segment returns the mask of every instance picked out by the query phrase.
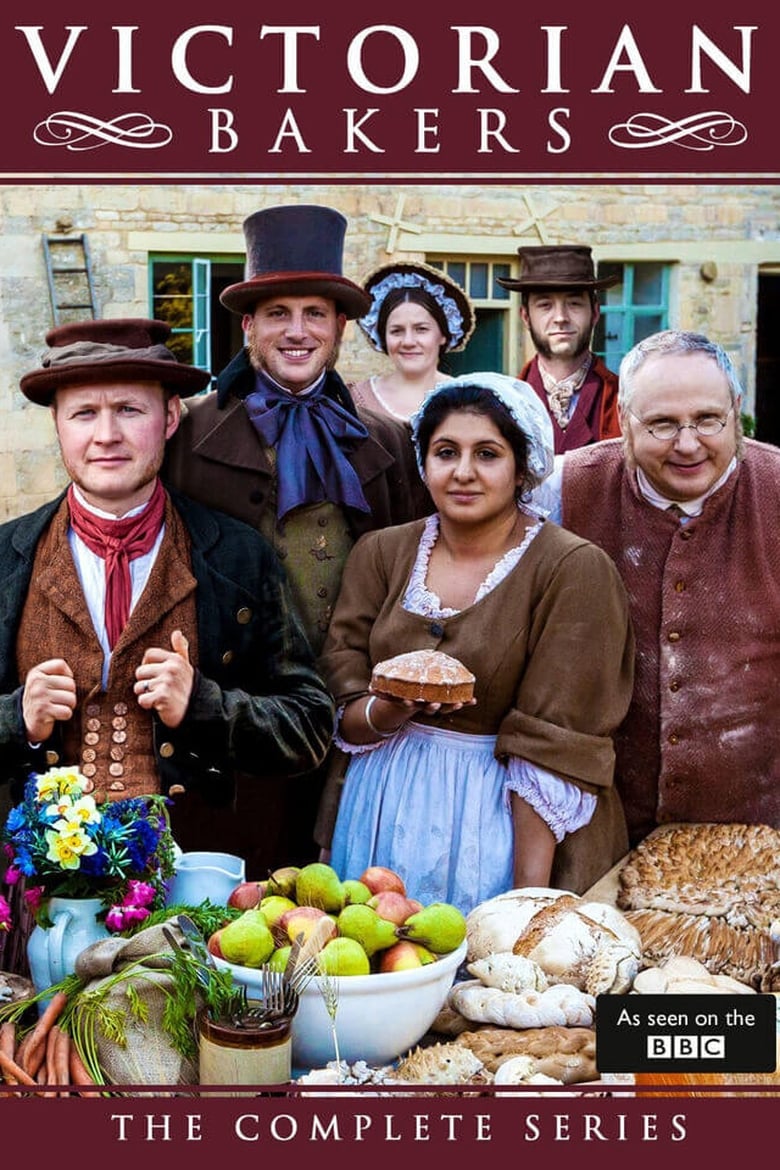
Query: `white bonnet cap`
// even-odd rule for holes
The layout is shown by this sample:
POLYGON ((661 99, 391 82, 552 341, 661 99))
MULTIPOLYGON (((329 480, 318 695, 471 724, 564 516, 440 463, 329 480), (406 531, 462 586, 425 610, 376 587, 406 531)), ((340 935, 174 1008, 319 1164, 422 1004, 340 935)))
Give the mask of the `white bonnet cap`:
POLYGON ((418 437, 419 429, 427 408, 440 394, 458 387, 473 387, 489 391, 502 403, 526 438, 528 446, 528 471, 539 484, 550 474, 553 468, 554 438, 551 420, 543 403, 529 384, 516 378, 493 372, 475 372, 442 381, 429 391, 417 411, 410 419, 417 463, 420 473, 424 474, 418 437))

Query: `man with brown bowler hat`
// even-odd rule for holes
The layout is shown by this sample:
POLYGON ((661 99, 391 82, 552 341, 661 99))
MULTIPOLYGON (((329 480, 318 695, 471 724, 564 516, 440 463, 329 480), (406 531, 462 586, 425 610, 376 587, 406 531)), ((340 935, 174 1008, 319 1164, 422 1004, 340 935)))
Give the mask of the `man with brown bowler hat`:
POLYGON ((27 399, 51 410, 70 486, 57 500, 0 527, 0 774, 17 800, 28 774, 59 764, 77 766, 89 780, 96 800, 112 800, 158 791, 170 795, 173 834, 181 848, 244 852, 246 827, 234 805, 237 778, 260 787, 266 772, 287 776, 312 769, 326 756, 334 719, 333 703, 318 674, 282 569, 267 542, 247 525, 164 488, 158 475, 166 443, 179 425, 182 398, 204 390, 209 375, 179 362, 164 343, 171 330, 163 321, 128 319, 88 321, 51 329, 41 367, 23 376, 20 386, 27 399))
POLYGON ((519 247, 520 273, 517 278, 498 278, 504 288, 521 291, 521 318, 528 329, 537 353, 524 367, 519 376, 530 384, 547 407, 553 426, 556 454, 621 435, 617 405, 618 379, 590 349, 592 334, 600 315, 597 290, 615 285, 618 276, 596 279, 590 247, 559 245, 519 247))
MULTIPOLYGON (((217 378, 216 392, 191 400, 180 429, 168 449, 164 475, 180 489, 251 524, 268 538, 284 565, 312 648, 318 654, 324 641, 347 555, 358 536, 370 530, 408 521, 433 510, 418 473, 406 427, 392 418, 357 409, 335 366, 346 321, 362 317, 370 308, 371 296, 342 273, 342 254, 347 221, 337 210, 315 204, 264 208, 244 220, 248 278, 223 290, 220 300, 230 311, 241 315, 246 344, 217 378)), ((291 789, 279 790, 279 820, 287 823, 286 841, 279 837, 280 864, 311 860, 316 802, 309 776, 291 789)))

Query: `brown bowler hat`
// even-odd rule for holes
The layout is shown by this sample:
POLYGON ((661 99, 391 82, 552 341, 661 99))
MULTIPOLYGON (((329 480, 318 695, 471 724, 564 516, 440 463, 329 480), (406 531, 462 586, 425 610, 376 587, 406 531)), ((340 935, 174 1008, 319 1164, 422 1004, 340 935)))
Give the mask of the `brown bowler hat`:
POLYGON ((208 387, 211 376, 208 371, 181 363, 164 343, 172 330, 168 324, 160 320, 132 318, 89 320, 58 326, 47 332, 45 340, 49 348, 42 356, 41 367, 22 376, 19 387, 30 401, 46 406, 50 405, 57 389, 70 385, 110 382, 155 381, 181 397, 191 396, 208 387))
POLYGON ((553 246, 531 246, 517 248, 520 259, 520 275, 515 278, 498 278, 498 283, 506 289, 531 291, 548 289, 598 289, 610 287, 619 282, 620 278, 617 274, 601 279, 596 279, 590 246, 557 245, 553 246))
POLYGON ((267 208, 250 215, 243 223, 246 246, 246 281, 228 286, 220 295, 220 302, 236 314, 251 312, 259 301, 272 296, 321 296, 335 301, 338 310, 351 320, 363 316, 370 307, 371 297, 359 286, 342 275, 343 244, 347 226, 347 219, 335 209, 316 205, 291 205, 267 208))

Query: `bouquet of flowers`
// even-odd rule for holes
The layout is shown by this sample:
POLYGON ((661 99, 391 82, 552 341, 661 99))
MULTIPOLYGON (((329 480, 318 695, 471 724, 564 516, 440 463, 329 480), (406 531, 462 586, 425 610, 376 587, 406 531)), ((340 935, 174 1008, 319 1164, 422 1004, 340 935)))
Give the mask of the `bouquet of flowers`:
MULTIPOLYGON (((98 804, 88 792, 89 782, 74 768, 63 767, 32 775, 25 786, 24 800, 9 811, 2 836, 6 865, 5 881, 11 886, 24 877, 26 885, 24 898, 39 923, 47 925, 46 900, 51 897, 99 897, 104 904, 107 929, 117 932, 130 928, 164 906, 166 893, 165 880, 174 873, 174 850, 165 797, 153 795, 98 804)), ((2 926, 4 899, 0 898, 0 930, 2 926)))

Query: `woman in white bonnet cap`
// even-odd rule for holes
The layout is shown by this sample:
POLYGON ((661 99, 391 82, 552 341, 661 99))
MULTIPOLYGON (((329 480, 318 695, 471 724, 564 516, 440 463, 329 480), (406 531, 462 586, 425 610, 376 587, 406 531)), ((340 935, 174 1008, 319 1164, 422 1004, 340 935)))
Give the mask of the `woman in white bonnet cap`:
POLYGON ((447 901, 467 912, 479 902, 514 887, 551 885, 582 892, 628 848, 622 811, 612 780, 614 755, 611 736, 629 708, 633 677, 633 641, 624 589, 612 561, 599 549, 542 518, 525 501, 552 468, 553 431, 541 401, 527 384, 495 373, 476 373, 445 381, 428 394, 411 423, 418 464, 438 511, 426 519, 370 533, 359 540, 349 557, 320 665, 340 707, 337 743, 350 757, 329 859, 342 877, 357 877, 368 865, 382 865, 401 873, 410 895, 424 902, 447 901), (477 677, 473 704, 420 704, 370 692, 374 663, 418 649, 437 649, 461 661, 477 677))
POLYGON ((364 288, 372 298, 371 308, 357 323, 374 349, 388 356, 392 365, 383 373, 349 385, 354 401, 361 407, 407 422, 420 405, 426 393, 448 376, 441 368, 448 353, 463 351, 475 327, 475 314, 470 300, 464 291, 444 273, 422 263, 405 261, 383 265, 364 280, 364 288))

